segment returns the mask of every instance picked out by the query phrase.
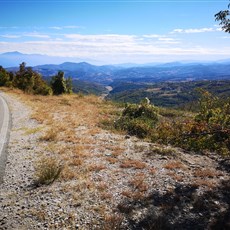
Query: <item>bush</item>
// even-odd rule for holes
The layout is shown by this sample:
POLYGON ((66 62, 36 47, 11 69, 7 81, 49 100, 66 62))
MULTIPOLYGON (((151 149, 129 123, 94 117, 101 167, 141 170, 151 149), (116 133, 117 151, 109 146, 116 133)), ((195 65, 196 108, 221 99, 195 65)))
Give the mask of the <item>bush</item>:
POLYGON ((159 122, 155 129, 154 133, 152 135, 152 140, 159 143, 168 144, 184 148, 185 149, 197 151, 203 151, 207 150, 229 155, 230 149, 230 101, 223 101, 216 97, 215 97, 208 92, 200 90, 201 95, 199 103, 199 112, 192 118, 182 119, 180 116, 175 122, 175 119, 164 121, 159 122))
POLYGON ((53 183, 59 176, 62 170, 62 166, 60 164, 55 158, 45 157, 36 162, 35 169, 35 184, 38 185, 47 185, 53 183))
POLYGON ((168 144, 188 150, 199 151, 203 152, 206 151, 210 151, 225 155, 230 155, 230 99, 228 98, 224 100, 214 96, 208 92, 200 89, 200 98, 197 104, 198 106, 198 112, 195 114, 179 111, 175 111, 164 109, 159 109, 154 106, 149 104, 147 99, 140 104, 127 104, 124 109, 119 119, 114 122, 114 127, 119 130, 126 131, 129 135, 134 135, 140 138, 148 138, 155 142, 168 145, 168 144))
POLYGON ((214 97, 213 95, 206 91, 201 90, 200 109, 199 113, 196 115, 192 134, 196 136, 199 142, 204 148, 224 153, 229 154, 230 148, 230 101, 229 97, 226 101, 224 101, 217 97, 214 97), (200 128, 197 127, 202 127, 202 130, 197 132, 200 128))
POLYGON ((125 108, 122 113, 121 117, 115 122, 115 128, 121 130, 127 131, 129 135, 134 135, 140 138, 144 138, 150 135, 151 132, 158 120, 158 109, 154 106, 149 104, 144 101, 139 105, 137 104, 127 104, 125 108))

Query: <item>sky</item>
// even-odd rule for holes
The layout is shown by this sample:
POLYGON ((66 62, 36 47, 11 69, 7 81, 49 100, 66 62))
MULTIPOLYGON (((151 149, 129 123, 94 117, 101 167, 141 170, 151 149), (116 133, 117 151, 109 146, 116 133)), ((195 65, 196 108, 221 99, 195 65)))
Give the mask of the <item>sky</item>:
POLYGON ((166 62, 188 60, 217 60, 230 58, 230 35, 222 31, 218 23, 215 19, 214 15, 221 10, 225 10, 230 2, 225 0, 141 0, 63 0, 0 0, 0 53, 17 51, 22 53, 31 54, 43 54, 52 56, 71 57, 97 61, 106 64, 166 62))

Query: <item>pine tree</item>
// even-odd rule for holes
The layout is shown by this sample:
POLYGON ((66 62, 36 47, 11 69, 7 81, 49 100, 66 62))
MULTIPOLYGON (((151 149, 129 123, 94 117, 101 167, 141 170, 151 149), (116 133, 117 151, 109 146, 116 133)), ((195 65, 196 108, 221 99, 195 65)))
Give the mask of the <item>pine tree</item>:
POLYGON ((71 78, 65 79, 63 71, 59 71, 57 75, 53 76, 51 82, 51 86, 54 94, 57 95, 64 94, 68 94, 72 93, 72 82, 71 78))

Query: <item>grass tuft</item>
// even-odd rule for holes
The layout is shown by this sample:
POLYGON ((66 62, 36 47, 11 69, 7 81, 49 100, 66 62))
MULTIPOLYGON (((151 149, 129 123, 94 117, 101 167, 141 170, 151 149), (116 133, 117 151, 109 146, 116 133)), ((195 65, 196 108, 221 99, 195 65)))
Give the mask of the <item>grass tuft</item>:
POLYGON ((38 185, 47 185, 52 183, 59 177, 62 170, 62 167, 60 163, 54 158, 47 157, 43 157, 36 162, 34 168, 35 166, 35 184, 38 185))

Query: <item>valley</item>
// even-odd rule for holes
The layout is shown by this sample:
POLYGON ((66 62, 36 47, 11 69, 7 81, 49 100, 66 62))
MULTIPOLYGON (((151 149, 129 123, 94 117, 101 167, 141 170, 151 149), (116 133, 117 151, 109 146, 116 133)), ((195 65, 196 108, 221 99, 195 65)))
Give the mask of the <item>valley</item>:
MULTIPOLYGON (((32 66, 33 70, 41 74, 44 80, 50 82, 51 78, 59 71, 63 71, 66 77, 72 78, 73 90, 76 93, 102 95, 107 95, 106 99, 124 103, 128 102, 133 103, 139 103, 143 98, 148 97, 152 103, 158 106, 174 107, 190 107, 197 99, 197 88, 203 88, 219 97, 227 98, 230 94, 230 61, 228 59, 214 62, 185 62, 157 63, 142 65, 131 64, 127 65, 93 65, 86 62, 65 62, 61 64, 49 64, 32 66), (112 87, 113 90, 108 91, 107 86, 112 87)), ((16 72, 18 67, 11 67, 6 70, 16 72)))
POLYGON ((37 229, 87 229, 92 230, 170 229, 175 228, 193 230, 195 225, 198 229, 227 229, 229 225, 229 152, 230 144, 229 113, 230 83, 227 64, 218 64, 218 68, 214 68, 215 64, 203 67, 214 70, 199 75, 200 68, 176 65, 163 67, 136 67, 128 68, 113 66, 93 66, 87 63, 64 63, 60 65, 37 66, 30 68, 21 63, 20 68, 1 68, 0 74, 1 89, 11 109, 12 123, 4 181, 0 186, 1 191, 0 198, 0 226, 4 229, 37 229), (60 84, 64 90, 56 94, 54 90, 60 89, 60 84))

